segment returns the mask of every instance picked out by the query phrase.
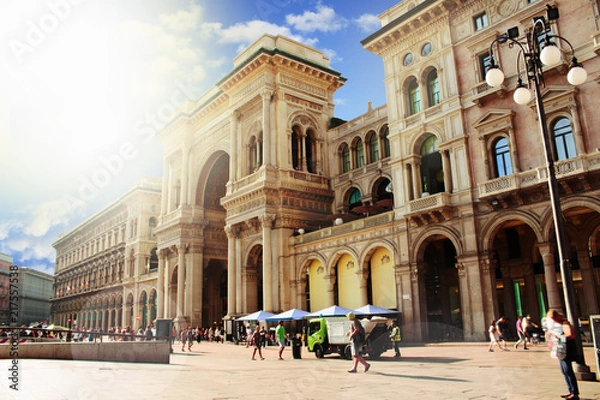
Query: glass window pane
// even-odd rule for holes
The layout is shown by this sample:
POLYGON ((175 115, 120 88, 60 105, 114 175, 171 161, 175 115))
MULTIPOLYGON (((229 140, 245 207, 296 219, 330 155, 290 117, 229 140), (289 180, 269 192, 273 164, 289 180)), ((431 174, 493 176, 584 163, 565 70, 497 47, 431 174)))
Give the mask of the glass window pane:
POLYGON ((552 132, 554 140, 556 155, 556 161, 565 160, 576 156, 575 146, 573 133, 570 121, 568 118, 563 117, 554 122, 552 126, 552 132))

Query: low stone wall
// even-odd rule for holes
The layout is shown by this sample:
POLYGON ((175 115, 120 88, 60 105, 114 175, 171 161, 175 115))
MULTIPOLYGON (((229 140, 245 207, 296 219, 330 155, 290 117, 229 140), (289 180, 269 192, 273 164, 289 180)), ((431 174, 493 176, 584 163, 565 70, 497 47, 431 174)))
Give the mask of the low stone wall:
MULTIPOLYGON (((107 361, 153 363, 159 363, 168 364, 170 356, 170 346, 168 341, 141 341, 119 342, 107 341, 91 343, 81 342, 58 342, 20 343, 17 350, 19 359, 52 359, 75 360, 107 361)), ((16 350, 9 345, 0 345, 0 359, 12 359, 11 350, 16 350)))

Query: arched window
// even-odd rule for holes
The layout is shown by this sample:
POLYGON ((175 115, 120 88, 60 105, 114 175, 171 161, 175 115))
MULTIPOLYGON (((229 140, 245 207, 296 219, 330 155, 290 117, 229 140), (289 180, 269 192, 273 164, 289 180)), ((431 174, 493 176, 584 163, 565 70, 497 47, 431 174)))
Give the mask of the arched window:
POLYGON ((493 146, 493 152, 495 172, 495 177, 500 177, 512 174, 512 167, 510 153, 509 143, 507 138, 503 137, 497 140, 496 140, 493 146))
POLYGON ((434 69, 428 74, 427 79, 428 103, 430 107, 436 105, 440 103, 440 92, 439 87, 437 70, 434 69))
POLYGON ((362 205, 361 197, 362 197, 360 190, 356 189, 353 189, 349 197, 349 211, 358 206, 362 205))
POLYGON ((409 114, 412 115, 417 113, 421 111, 421 106, 420 89, 417 81, 414 77, 410 82, 408 87, 409 101, 409 114))
POLYGON ((364 147, 363 143, 361 139, 357 139, 355 146, 356 154, 356 164, 357 168, 363 167, 365 163, 364 154, 364 147))
POLYGON ((254 173, 262 164, 262 148, 261 141, 254 136, 252 136, 248 145, 248 161, 249 173, 254 173))
POLYGON ((576 153, 573 132, 570 120, 565 117, 561 117, 552 123, 551 130, 554 141, 556 161, 564 160, 575 157, 576 153))
POLYGON ((349 146, 345 143, 344 146, 342 150, 342 172, 344 173, 350 171, 351 166, 350 151, 349 146))
POLYGON ((316 161, 315 157, 316 153, 316 143, 315 134, 313 130, 309 129, 306 134, 305 140, 306 154, 306 164, 307 172, 312 173, 316 173, 316 161))
POLYGON ((373 133, 370 137, 369 143, 370 157, 370 162, 375 162, 379 160, 379 139, 377 135, 373 132, 373 133))
POLYGON ((427 138, 422 144, 420 153, 421 157, 421 166, 422 188, 423 194, 431 194, 443 192, 445 191, 444 180, 441 155, 439 150, 437 137, 432 135, 427 138))
POLYGON ((381 133, 381 137, 383 140, 383 147, 382 158, 386 158, 390 156, 390 151, 389 130, 389 126, 388 128, 387 124, 381 133))
POLYGON ((158 260, 157 249, 156 247, 151 250, 150 260, 149 258, 149 270, 152 271, 157 270, 158 268, 158 260))

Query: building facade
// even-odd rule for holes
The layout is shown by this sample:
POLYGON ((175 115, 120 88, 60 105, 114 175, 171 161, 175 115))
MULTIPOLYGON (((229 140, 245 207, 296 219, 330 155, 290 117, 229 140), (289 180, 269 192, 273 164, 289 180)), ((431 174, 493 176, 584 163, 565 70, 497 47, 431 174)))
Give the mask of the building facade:
POLYGON ((33 323, 42 323, 50 320, 51 300, 53 296, 53 290, 54 278, 52 275, 26 267, 18 267, 19 288, 18 297, 18 326, 26 325, 28 326, 33 323))
POLYGON ((160 213, 161 183, 159 178, 144 178, 133 186, 129 191, 102 210, 59 238, 53 245, 56 250, 56 267, 52 303, 52 322, 66 327, 107 330, 113 327, 131 327, 135 329, 148 324, 156 318, 156 289, 158 262, 155 231, 160 213))
MULTIPOLYGON (((490 45, 498 35, 517 25, 522 33, 531 28, 533 18, 545 15, 547 4, 560 9, 561 17, 550 25, 552 34, 568 37, 576 55, 589 74, 585 83, 575 88, 567 83, 569 47, 562 47, 566 63, 545 70, 544 101, 552 140, 578 308, 582 316, 599 313, 600 267, 600 136, 596 131, 599 74, 600 16, 598 1, 470 0, 405 0, 379 15, 383 27, 362 41, 363 48, 383 58, 387 103, 347 122, 334 118, 333 95, 346 81, 321 52, 281 36, 265 35, 235 58, 232 71, 201 98, 187 104, 178 117, 159 134, 164 148, 162 194, 156 231, 158 267, 147 286, 155 289, 157 317, 173 318, 178 325, 206 326, 259 310, 278 312, 293 308, 315 311, 334 304, 353 309, 369 304, 402 311, 403 337, 407 340, 485 340, 487 324, 502 315, 514 321, 518 315, 529 314, 538 321, 547 309, 564 307, 545 166, 535 104, 520 107, 511 98, 518 81, 515 50, 501 45, 492 49, 508 78, 500 89, 489 88, 484 78, 490 59, 490 45)), ((57 287, 64 293, 72 283, 88 282, 86 272, 57 287)), ((61 252, 78 260, 76 245, 61 252)), ((64 318, 78 308, 73 306, 61 314, 64 318)))
POLYGON ((10 296, 10 268, 13 264, 13 261, 12 257, 3 253, 0 253, 0 326, 6 326, 10 325, 11 318, 10 317, 10 304, 9 300, 10 296))

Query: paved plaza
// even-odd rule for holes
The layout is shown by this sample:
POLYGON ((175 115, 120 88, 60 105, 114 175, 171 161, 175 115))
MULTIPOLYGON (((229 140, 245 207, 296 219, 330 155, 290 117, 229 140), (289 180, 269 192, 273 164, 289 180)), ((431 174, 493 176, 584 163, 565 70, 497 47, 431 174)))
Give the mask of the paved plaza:
MULTIPOLYGON (((560 399, 559 395, 565 393, 565 384, 556 360, 550 358, 547 348, 542 344, 525 351, 511 347, 505 352, 498 351, 488 352, 486 343, 453 343, 404 346, 401 359, 393 358, 394 353, 391 349, 378 360, 372 360, 371 371, 352 374, 346 372, 352 362, 333 355, 320 360, 303 348, 302 359, 293 359, 290 347, 286 348, 283 361, 278 360, 275 346, 265 349, 265 360, 251 361, 252 349, 241 345, 210 343, 194 344, 191 352, 182 353, 176 342, 170 365, 48 360, 19 360, 19 392, 10 389, 8 380, 10 360, 0 360, 5 375, 0 388, 0 399, 65 399, 88 400, 111 399, 141 400, 150 399, 323 399, 331 398, 398 399, 560 399)), ((600 382, 580 382, 581 399, 600 399, 600 382)), ((593 372, 598 371, 592 348, 586 346, 586 360, 593 372)))

